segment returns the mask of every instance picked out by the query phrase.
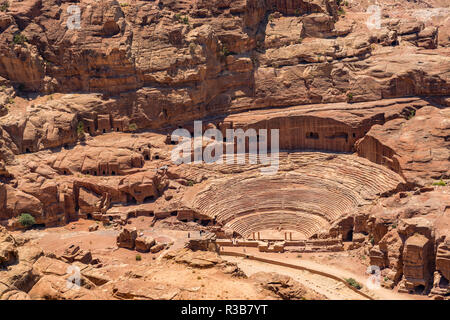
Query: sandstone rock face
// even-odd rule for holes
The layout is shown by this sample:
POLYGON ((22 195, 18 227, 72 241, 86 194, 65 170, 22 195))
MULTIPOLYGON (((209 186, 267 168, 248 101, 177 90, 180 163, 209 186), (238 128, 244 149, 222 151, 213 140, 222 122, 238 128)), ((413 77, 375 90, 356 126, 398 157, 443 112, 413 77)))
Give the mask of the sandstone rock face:
POLYGON ((18 241, 2 227, 0 227, 0 266, 3 270, 0 274, 0 300, 26 300, 31 298, 27 293, 39 279, 41 274, 35 270, 33 264, 42 256, 42 250, 32 246, 22 247, 19 241, 18 241))
POLYGON ((448 176, 448 158, 450 154, 450 143, 447 138, 450 133, 450 129, 448 122, 450 115, 449 109, 438 109, 430 106, 420 109, 409 119, 400 119, 390 121, 383 126, 373 126, 366 136, 357 143, 358 154, 375 162, 385 165, 404 176, 409 183, 421 185, 430 184, 435 180, 448 176), (424 141, 418 145, 417 141, 424 141))
POLYGON ((143 155, 129 150, 117 148, 113 150, 110 148, 94 147, 92 148, 75 148, 66 152, 59 153, 52 166, 54 169, 63 174, 80 173, 93 176, 121 175, 133 169, 142 167, 143 163, 143 155))
POLYGON ((171 288, 167 286, 160 285, 155 288, 155 283, 147 282, 143 281, 139 279, 130 279, 127 281, 123 281, 116 284, 113 289, 114 293, 114 298, 122 300, 170 300, 174 298, 179 292, 179 290, 171 288))
POLYGON ((85 288, 81 287, 76 290, 67 290, 67 280, 61 277, 53 275, 45 275, 36 283, 30 291, 29 295, 31 299, 59 300, 72 300, 76 299, 83 300, 101 300, 103 297, 97 293, 93 293, 89 290, 85 288))
POLYGON ((0 247, 0 264, 3 265, 7 265, 11 264, 15 262, 17 258, 17 252, 14 247, 12 243, 3 243, 0 247))
MULTIPOLYGON (((255 238, 255 233, 277 240, 259 244, 260 251, 284 252, 283 235, 294 233, 296 240, 304 241, 306 251, 341 250, 348 241, 350 250, 366 250, 372 264, 383 267, 383 273, 394 285, 403 280, 407 288, 430 287, 434 277, 437 288, 448 279, 448 237, 441 236, 448 230, 450 147, 450 78, 448 5, 440 1, 377 1, 383 9, 380 28, 370 29, 365 22, 369 1, 308 0, 166 1, 136 1, 122 4, 114 0, 71 2, 28 0, 11 2, 0 15, 0 224, 12 230, 24 229, 18 218, 25 212, 35 217, 37 227, 61 226, 80 218, 99 220, 105 224, 126 225, 128 219, 143 216, 169 220, 188 230, 192 225, 225 238, 255 238), (232 164, 174 164, 171 160, 172 142, 169 135, 177 127, 193 132, 193 120, 203 120, 202 132, 215 127, 225 134, 227 129, 279 129, 279 165, 274 176, 260 174, 268 166, 260 163, 232 164), (74 4, 80 8, 80 28, 71 28, 68 7, 74 4)), ((55 261, 38 258, 22 267, 20 245, 8 240, 0 242, 0 264, 12 266, 19 260, 19 266, 7 285, 0 285, 0 298, 97 298, 92 292, 66 293, 60 278, 64 263, 92 264, 92 253, 74 245, 55 261)), ((117 246, 144 252, 158 253, 168 245, 137 235, 137 231, 125 226, 117 237, 117 246)), ((159 295, 145 282, 143 291, 130 285, 115 284, 115 298, 129 299, 153 298, 159 295)), ((269 288, 280 297, 298 297, 296 286, 284 279, 269 288)), ((192 239, 190 249, 218 251, 213 239, 192 239)), ((89 273, 85 277, 85 287, 106 284, 103 274, 89 273)), ((235 143, 204 139, 201 151, 214 144, 238 149, 235 143)), ((217 264, 198 260, 195 265, 217 264)))
MULTIPOLYGON (((445 296, 448 285, 446 279, 436 266, 439 255, 438 246, 442 245, 440 262, 443 270, 446 269, 445 241, 449 226, 447 210, 450 199, 445 191, 447 187, 425 187, 412 192, 401 192, 395 195, 378 201, 377 205, 371 205, 367 210, 365 215, 357 215, 353 227, 353 236, 361 237, 359 232, 366 233, 368 240, 364 246, 370 260, 370 264, 381 268, 382 280, 382 285, 389 288, 399 285, 399 290, 403 292, 428 292, 439 297, 445 296)), ((354 240, 349 250, 357 249, 361 246, 354 246, 354 240)), ((335 235, 334 229, 330 229, 330 235, 335 235)))
POLYGON ((407 254, 404 248, 405 245, 397 231, 391 230, 380 240, 379 245, 380 249, 383 253, 386 260, 386 266, 389 270, 387 277, 395 283, 396 283, 401 279, 402 273, 406 274, 404 270, 406 261, 403 255, 407 254))
POLYGON ((405 248, 403 254, 403 260, 404 266, 403 270, 406 281, 415 285, 420 284, 426 286, 429 282, 432 275, 430 263, 432 261, 433 247, 431 241, 422 235, 417 234, 408 238, 405 243, 405 248))
MULTIPOLYGON (((192 120, 206 117, 219 129, 276 128, 280 130, 280 147, 286 150, 308 149, 352 152, 355 148, 360 155, 395 170, 410 184, 426 184, 431 180, 446 177, 446 111, 432 106, 444 105, 449 91, 447 49, 438 35, 445 29, 445 21, 440 18, 424 23, 405 12, 405 17, 383 17, 381 29, 367 31, 355 13, 366 11, 366 3, 350 5, 345 16, 338 16, 338 1, 251 1, 221 2, 220 6, 203 3, 149 3, 141 0, 124 7, 114 1, 99 4, 92 1, 80 3, 81 29, 68 29, 67 2, 56 10, 52 1, 44 3, 30 0, 24 5, 13 4, 2 15, 0 50, 3 54, 0 62, 1 98, 6 102, 14 99, 0 118, 0 175, 5 176, 16 175, 17 181, 9 182, 18 190, 8 192, 12 202, 0 215, 11 228, 20 227, 12 220, 23 212, 32 213, 41 225, 59 225, 80 217, 125 219, 116 211, 106 218, 107 211, 116 204, 156 202, 157 208, 166 207, 158 201, 167 185, 166 181, 145 166, 148 161, 161 160, 167 156, 167 148, 137 141, 144 129, 156 130, 190 124, 192 120), (125 178, 103 183, 97 177, 119 176, 125 178), (422 126, 427 130, 414 130, 415 136, 407 136, 410 129, 422 126), (418 99, 413 96, 427 96, 439 103, 418 99), (28 205, 22 209, 15 199, 19 197, 28 205), (385 137, 387 131, 399 131, 398 136, 385 137), (101 137, 114 134, 117 138, 107 142, 101 137), (53 155, 40 151, 61 148, 53 155), (414 109, 418 113, 409 120, 405 120, 414 109), (31 92, 41 93, 41 98, 29 96, 31 92), (134 132, 120 138, 119 133, 134 132)), ((146 214, 158 214, 147 207, 146 214)), ((0 191, 0 207, 4 201, 0 191)), ((382 3, 387 8, 394 4, 382 3)))
POLYGON ((0 264, 1 266, 5 266, 9 265, 13 263, 17 260, 18 256, 18 253, 16 248, 15 247, 15 239, 11 236, 7 232, 4 228, 0 226, 0 264))
POLYGON ((156 199, 159 195, 158 187, 160 182, 156 174, 145 173, 138 173, 136 174, 130 175, 123 179, 119 186, 119 190, 124 192, 131 196, 138 203, 142 203, 147 200, 152 200, 156 199))
POLYGON ((315 103, 345 102, 351 97, 352 102, 415 95, 444 95, 448 93, 448 84, 447 59, 439 54, 433 59, 418 51, 416 47, 437 48, 438 26, 427 26, 417 21, 385 21, 380 31, 366 32, 350 17, 346 28, 335 23, 345 20, 338 18, 336 1, 264 2, 252 1, 221 4, 219 11, 211 5, 185 3, 175 6, 169 3, 158 4, 139 1, 123 8, 113 0, 101 5, 91 1, 80 4, 82 28, 67 31, 67 2, 58 10, 50 3, 31 2, 34 9, 28 11, 13 3, 6 16, 10 22, 2 34, 1 42, 3 55, 0 74, 15 83, 21 84, 21 89, 27 91, 75 93, 36 103, 27 112, 26 121, 15 118, 16 124, 6 126, 9 132, 21 133, 14 143, 20 152, 33 151, 74 142, 77 138, 76 128, 83 121, 85 131, 93 134, 113 131, 127 131, 131 123, 140 128, 157 128, 205 116, 222 114, 234 110, 315 103), (24 41, 12 41, 18 33, 26 37, 24 41), (406 44, 407 49, 397 46, 398 38, 406 44), (378 54, 377 49, 386 46, 385 54, 378 54), (127 110, 130 103, 135 104, 134 110, 127 110), (410 61, 423 63, 423 69, 410 61), (103 99, 95 93, 108 93, 103 99), (385 65, 388 72, 376 69, 385 65), (156 32, 159 36, 147 36, 156 32), (181 10, 185 16, 177 15, 181 10))
POLYGON ((436 270, 437 270, 446 278, 444 279, 450 280, 450 245, 449 241, 448 239, 438 245, 436 256, 436 270))
POLYGON ((49 254, 45 255, 42 249, 30 243, 25 239, 14 238, 11 234, 0 226, 0 244, 1 252, 0 259, 2 270, 0 274, 0 300, 15 300, 38 299, 56 300, 67 299, 104 299, 108 297, 103 290, 95 290, 96 286, 101 286, 107 282, 100 280, 100 276, 92 270, 94 262, 89 251, 82 250, 79 246, 73 245, 67 248, 62 255, 49 254), (76 270, 75 267, 81 269, 79 287, 73 290, 68 286, 68 279, 70 275, 70 270, 76 270), (5 255, 4 252, 9 252, 9 256, 5 255), (10 251, 3 251, 6 247, 10 251))

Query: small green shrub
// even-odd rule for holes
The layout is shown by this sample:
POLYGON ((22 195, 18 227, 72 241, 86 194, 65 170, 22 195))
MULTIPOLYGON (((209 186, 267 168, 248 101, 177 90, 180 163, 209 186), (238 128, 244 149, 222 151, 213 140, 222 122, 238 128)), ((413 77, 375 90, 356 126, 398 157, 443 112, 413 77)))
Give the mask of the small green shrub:
POLYGON ((127 3, 120 3, 121 8, 122 7, 126 7, 130 5, 127 3))
POLYGON ((359 290, 362 288, 362 285, 356 281, 356 280, 352 278, 347 278, 349 279, 345 279, 348 284, 355 288, 359 290))
POLYGON ((224 57, 231 55, 231 53, 225 45, 224 44, 221 48, 221 55, 224 57))
POLYGON ((369 240, 372 245, 374 245, 374 237, 371 237, 370 240, 369 240))
POLYGON ((142 259, 141 255, 137 254, 135 257, 136 261, 141 261, 142 259))
POLYGON ((351 93, 347 93, 347 100, 350 101, 348 102, 353 101, 353 94, 351 93))
POLYGON ((78 136, 84 136, 84 124, 81 120, 78 124, 77 128, 77 132, 78 136))
POLYGON ((129 126, 129 130, 132 131, 136 131, 137 129, 137 125, 135 123, 131 123, 129 126))
POLYGON ((6 103, 9 104, 14 104, 15 102, 14 98, 10 97, 8 97, 6 103))
POLYGON ((27 40, 26 36, 20 33, 18 33, 14 35, 13 42, 16 44, 23 44, 28 41, 27 40))
POLYGON ((188 180, 187 183, 188 186, 192 186, 196 183, 192 180, 188 180))
POLYGON ((0 10, 1 12, 5 12, 7 11, 9 7, 9 3, 8 1, 4 1, 4 2, 0 4, 0 10))
POLYGON ((27 228, 31 227, 32 226, 36 223, 35 219, 32 215, 27 213, 24 213, 20 215, 19 219, 19 223, 23 226, 27 228))
POLYGON ((297 39, 296 43, 298 44, 301 44, 303 42, 303 38, 301 36, 297 39))
POLYGON ((408 116, 408 120, 412 119, 415 115, 416 110, 415 112, 415 110, 411 110, 409 115, 408 116))
POLYGON ((342 16, 345 15, 345 10, 343 8, 339 8, 338 11, 338 15, 342 16))
POLYGON ((446 182, 441 179, 440 181, 436 182, 433 183, 433 186, 446 186, 446 182))
POLYGON ((189 25, 189 17, 187 16, 183 16, 179 13, 178 13, 174 15, 174 19, 178 22, 180 22, 184 24, 189 25))

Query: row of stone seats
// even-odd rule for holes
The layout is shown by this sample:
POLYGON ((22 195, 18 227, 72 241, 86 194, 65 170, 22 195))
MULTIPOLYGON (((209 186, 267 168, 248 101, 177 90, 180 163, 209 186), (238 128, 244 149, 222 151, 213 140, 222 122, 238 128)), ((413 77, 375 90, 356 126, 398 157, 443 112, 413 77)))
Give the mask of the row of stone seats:
POLYGON ((279 228, 286 229, 295 230, 301 234, 307 239, 314 234, 329 226, 329 224, 324 220, 314 216, 309 216, 306 214, 298 214, 279 211, 280 212, 268 212, 249 215, 239 219, 237 219, 229 223, 229 226, 244 237, 248 237, 254 232, 267 229, 273 229, 275 230, 279 228))
MULTIPOLYGON (((245 172, 223 182, 216 182, 199 192, 194 201, 194 206, 200 212, 225 225, 229 225, 236 231, 240 233, 248 231, 239 227, 239 223, 244 223, 247 216, 257 213, 261 213, 251 220, 255 226, 251 230, 264 229, 268 227, 269 220, 262 217, 262 212, 268 212, 282 210, 279 216, 283 217, 289 213, 303 212, 313 218, 318 217, 331 224, 340 217, 351 212, 358 206, 370 203, 381 194, 394 190, 403 182, 402 178, 388 169, 353 155, 310 152, 300 152, 296 153, 283 153, 280 162, 280 169, 275 176, 260 175, 259 171, 245 172), (290 167, 281 168, 286 164, 290 161, 290 167)), ((286 228, 291 222, 293 231, 304 227, 286 216, 283 224, 286 228)), ((211 168, 224 168, 219 165, 211 168)))

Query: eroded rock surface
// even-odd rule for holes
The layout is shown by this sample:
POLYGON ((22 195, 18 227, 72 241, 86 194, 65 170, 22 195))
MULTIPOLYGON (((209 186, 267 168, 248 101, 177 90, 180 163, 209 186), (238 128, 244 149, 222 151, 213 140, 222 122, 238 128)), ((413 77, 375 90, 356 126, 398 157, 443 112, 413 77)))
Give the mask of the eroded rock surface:
MULTIPOLYGON (((139 233, 127 225, 132 218, 153 217, 149 229, 162 220, 174 230, 206 231, 222 239, 253 240, 262 251, 285 252, 335 252, 349 249, 366 253, 371 264, 380 267, 386 288, 398 285, 403 292, 429 292, 441 298, 448 297, 449 268, 448 261, 450 137, 450 32, 448 4, 440 1, 378 1, 383 11, 379 28, 367 27, 369 1, 306 0, 173 1, 133 1, 129 3, 87 0, 75 3, 47 0, 12 1, 0 14, 0 224, 11 230, 63 226, 81 218, 99 221, 89 231, 97 233, 100 224, 115 230, 116 246, 149 254, 166 254, 171 243, 139 233), (274 176, 260 174, 267 165, 259 163, 173 164, 171 132, 178 127, 193 132, 193 120, 203 120, 202 132, 217 127, 223 134, 228 129, 279 129, 279 165, 274 176), (69 5, 80 7, 80 28, 70 28, 69 5), (34 227, 21 223, 24 213, 34 217, 34 227)), ((117 282, 92 267, 99 264, 89 251, 75 244, 58 256, 46 255, 17 241, 2 228, 0 235, 0 265, 7 270, 0 282, 1 299, 95 299, 99 298, 146 299, 192 297, 180 288, 148 280, 148 275, 133 278, 132 282, 117 282), (82 290, 74 293, 64 289, 63 270, 75 262, 83 267, 82 290), (95 287, 110 286, 107 296, 95 287)), ((215 268, 222 265, 216 258, 216 239, 202 243, 193 238, 191 244, 209 253, 193 253, 187 249, 166 261, 176 268, 215 268)), ((262 286, 280 298, 298 299, 308 295, 297 284, 288 279, 262 275, 262 286)), ((230 142, 203 139, 202 150, 214 144, 225 149, 230 142)))

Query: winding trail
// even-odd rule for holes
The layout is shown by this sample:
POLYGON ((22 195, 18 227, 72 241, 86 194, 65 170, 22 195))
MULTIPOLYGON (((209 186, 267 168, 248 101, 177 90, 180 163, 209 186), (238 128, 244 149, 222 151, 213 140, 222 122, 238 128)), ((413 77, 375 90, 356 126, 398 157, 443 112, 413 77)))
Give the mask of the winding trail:
POLYGON ((362 277, 353 273, 333 267, 311 261, 287 259, 284 257, 276 257, 274 255, 247 253, 245 254, 234 251, 222 251, 220 253, 223 259, 237 264, 248 276, 258 272, 274 272, 292 277, 295 280, 332 300, 399 300, 414 299, 408 295, 400 294, 384 288, 369 290, 365 284, 368 277, 362 277), (353 278, 363 285, 363 289, 357 290, 346 283, 345 278, 353 278))

